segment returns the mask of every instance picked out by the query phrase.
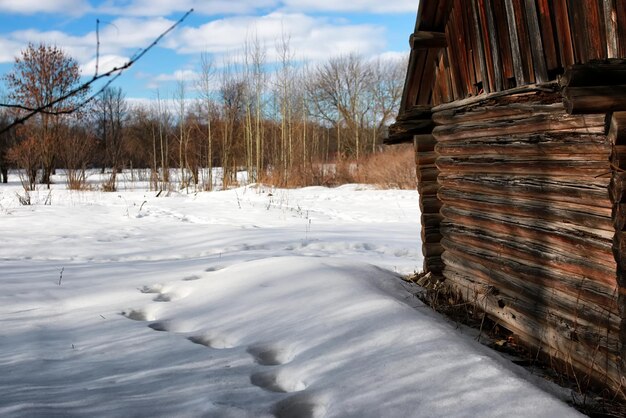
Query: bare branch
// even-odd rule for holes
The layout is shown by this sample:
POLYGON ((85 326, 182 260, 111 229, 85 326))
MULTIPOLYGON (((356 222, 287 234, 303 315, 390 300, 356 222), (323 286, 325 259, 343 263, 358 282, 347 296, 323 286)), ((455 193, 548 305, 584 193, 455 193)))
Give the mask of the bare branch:
POLYGON ((170 32, 183 22, 194 10, 190 9, 176 22, 161 34, 148 46, 137 53, 126 63, 120 67, 116 67, 106 72, 99 75, 95 75, 88 81, 84 83, 60 97, 43 105, 36 108, 30 108, 21 105, 0 103, 0 107, 15 108, 28 111, 26 115, 15 119, 12 123, 0 130, 0 134, 5 132, 18 125, 23 123, 37 114, 43 113, 59 115, 72 113, 93 100, 124 72, 140 59, 151 49, 155 46, 170 32), (72 108, 60 111, 48 111, 51 107, 81 92, 89 89, 92 84, 99 80, 108 77, 113 77, 107 81, 103 87, 83 101, 72 108))

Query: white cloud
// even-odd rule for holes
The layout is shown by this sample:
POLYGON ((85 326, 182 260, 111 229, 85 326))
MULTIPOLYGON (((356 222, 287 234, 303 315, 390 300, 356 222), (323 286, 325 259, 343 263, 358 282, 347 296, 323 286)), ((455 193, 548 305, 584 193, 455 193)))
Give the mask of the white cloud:
POLYGON ((276 61, 278 57, 274 46, 284 35, 288 36, 290 48, 295 57, 316 60, 323 59, 329 56, 354 52, 368 55, 382 50, 385 46, 384 28, 374 25, 351 25, 325 18, 318 18, 296 13, 285 14, 276 12, 260 17, 234 17, 215 20, 195 28, 189 27, 182 28, 166 41, 164 45, 183 53, 196 53, 204 51, 217 54, 227 54, 241 49, 251 34, 255 34, 261 43, 266 45, 268 62, 276 61))
POLYGON ((38 13, 55 13, 75 16, 80 15, 90 10, 90 4, 85 0, 0 0, 0 12, 6 13, 23 14, 30 15, 38 13))
POLYGON ((276 0, 179 0, 175 1, 167 0, 137 0, 127 1, 113 0, 106 3, 98 9, 100 12, 119 15, 134 16, 168 16, 174 13, 183 13, 193 8, 196 14, 208 15, 231 14, 250 14, 262 8, 275 7, 280 3, 276 0))
POLYGON ((169 16, 174 13, 183 13, 193 8, 196 14, 205 15, 250 15, 262 10, 273 10, 293 13, 304 12, 330 12, 334 13, 347 12, 374 13, 401 13, 410 12, 415 13, 417 9, 417 0, 388 0, 384 1, 378 0, 176 0, 110 0, 97 9, 101 12, 118 15, 135 16, 169 16))
POLYGON ((178 70, 171 74, 161 74, 152 79, 159 82, 166 81, 179 81, 192 82, 198 79, 199 74, 192 70, 178 70))
MULTIPOLYGON (((175 22, 160 17, 148 19, 128 18, 116 19, 109 23, 103 23, 100 28, 100 49, 101 59, 106 56, 115 57, 133 55, 150 44, 162 33, 175 22)), ((11 32, 0 39, 0 62, 12 61, 14 56, 18 54, 29 43, 37 44, 41 42, 58 46, 74 58, 84 67, 92 63, 95 70, 95 59, 97 47, 97 42, 95 30, 83 35, 75 36, 59 31, 40 31, 32 29, 11 32)))
POLYGON ((285 10, 295 11, 318 12, 352 12, 375 13, 394 13, 417 12, 418 2, 414 0, 317 0, 283 0, 285 10))
POLYGON ((131 60, 127 57, 118 55, 101 55, 98 60, 94 58, 81 66, 81 74, 84 76, 91 76, 95 74, 96 66, 96 61, 98 61, 98 70, 98 74, 102 74, 114 69, 115 68, 120 68, 131 60))

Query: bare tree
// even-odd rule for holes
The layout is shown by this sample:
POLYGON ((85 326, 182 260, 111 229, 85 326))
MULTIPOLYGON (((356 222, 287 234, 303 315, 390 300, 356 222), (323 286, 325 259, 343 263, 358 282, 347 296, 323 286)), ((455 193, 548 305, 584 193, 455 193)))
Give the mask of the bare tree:
POLYGON ((213 62, 207 53, 201 53, 200 74, 197 83, 197 89, 200 94, 206 117, 206 133, 207 155, 207 183, 205 187, 208 191, 213 189, 213 143, 212 118, 215 111, 214 86, 213 86, 215 75, 213 62))
MULTIPOLYGON (((36 148, 29 151, 38 156, 38 164, 43 168, 41 181, 50 187, 50 177, 55 167, 58 150, 58 139, 61 126, 61 114, 75 108, 77 104, 83 100, 88 91, 82 90, 60 101, 58 99, 67 96, 70 92, 74 91, 80 80, 80 73, 78 63, 58 47, 42 44, 37 45, 31 44, 15 59, 13 70, 5 76, 9 92, 9 97, 13 102, 22 104, 27 108, 41 108, 48 103, 56 103, 43 112, 38 113, 29 123, 19 127, 18 136, 35 139, 28 143, 36 148)), ((32 179, 28 182, 33 185, 36 180, 32 179)), ((22 113, 26 111, 19 108, 18 112, 22 113)), ((36 175, 35 169, 29 175, 36 175)))
POLYGON ((103 91, 95 102, 97 135, 103 154, 103 173, 106 167, 111 167, 111 175, 104 187, 106 191, 115 191, 117 174, 122 170, 122 160, 124 133, 124 124, 128 115, 128 106, 125 99, 125 96, 121 88, 109 87, 103 91))

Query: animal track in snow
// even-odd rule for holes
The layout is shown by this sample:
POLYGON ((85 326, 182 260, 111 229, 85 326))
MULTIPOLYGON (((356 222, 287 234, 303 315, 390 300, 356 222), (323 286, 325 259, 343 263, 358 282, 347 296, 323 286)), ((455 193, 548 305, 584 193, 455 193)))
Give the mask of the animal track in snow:
POLYGON ((189 332, 193 330, 193 328, 190 324, 183 322, 172 320, 165 320, 153 322, 147 326, 152 329, 158 331, 177 332, 182 333, 189 332))
POLYGON ((176 300, 181 299, 187 296, 191 293, 191 290, 187 288, 181 288, 175 289, 170 286, 166 286, 162 284, 145 285, 139 290, 143 293, 152 294, 158 294, 153 299, 153 301, 160 302, 168 302, 176 300))
POLYGON ((200 280, 201 278, 200 276, 196 275, 191 275, 186 277, 185 277, 181 280, 184 281, 191 281, 200 280))
POLYGON ((164 287, 162 284, 156 284, 150 285, 146 285, 139 289, 141 293, 161 293, 164 287))
POLYGON ((291 373, 285 370, 276 371, 275 369, 271 371, 266 371, 255 373, 250 376, 250 380, 252 384, 268 391, 285 393, 302 391, 308 386, 301 380, 297 378, 291 373))
POLYGON ((211 332, 201 335, 191 336, 187 339, 194 343, 206 346, 211 348, 218 349, 223 349, 232 348, 236 346, 238 341, 235 338, 217 333, 211 332))
POLYGON ((221 270, 225 268, 225 266, 219 265, 215 265, 217 266, 212 266, 205 269, 204 271, 207 272, 215 272, 221 270))
POLYGON ((294 359, 294 350, 290 347, 286 347, 270 344, 261 344, 248 347, 247 352, 252 355, 257 364, 270 366, 287 364, 294 359))
POLYGON ((147 309, 132 309, 128 311, 123 311, 121 314, 129 319, 140 321, 153 321, 157 319, 155 310, 146 308, 147 309))
POLYGON ((309 394, 304 393, 302 394, 297 394, 282 400, 275 405, 273 412, 276 418, 323 418, 327 412, 327 404, 318 398, 309 394))

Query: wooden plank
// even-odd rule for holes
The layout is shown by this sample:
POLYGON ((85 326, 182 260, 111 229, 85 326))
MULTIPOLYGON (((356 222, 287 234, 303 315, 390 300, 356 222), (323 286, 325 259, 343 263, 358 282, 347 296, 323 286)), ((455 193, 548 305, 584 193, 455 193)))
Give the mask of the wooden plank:
POLYGON ((523 67, 527 74, 528 83, 538 83, 535 76, 534 72, 532 54, 532 46, 528 31, 525 6, 522 0, 512 2, 515 10, 515 15, 517 22, 518 37, 519 41, 523 67))
POLYGON ((477 10, 480 20, 480 26, 485 58, 487 74, 487 79, 488 77, 490 91, 501 91, 502 89, 497 88, 495 73, 494 74, 495 67, 493 57, 493 46, 490 40, 490 28, 487 15, 487 9, 490 7, 486 0, 477 0, 477 10))
POLYGON ((552 310, 552 315, 558 314, 562 319, 572 321, 576 319, 590 328, 602 327, 606 336, 607 326, 614 331, 618 330, 619 316, 616 302, 615 281, 612 287, 602 285, 588 278, 561 273, 536 264, 527 263, 506 255, 497 258, 497 252, 475 246, 462 245, 444 237, 441 242, 446 251, 442 258, 447 262, 467 267, 467 273, 473 273, 488 284, 486 293, 494 293, 502 299, 503 305, 515 306, 518 299, 534 306, 534 315, 543 316, 552 310))
POLYGON ((559 80, 559 84, 563 87, 576 87, 622 85, 626 85, 626 63, 616 62, 611 63, 600 63, 576 64, 567 68, 559 80))
POLYGON ((472 17, 475 35, 478 57, 478 61, 480 69, 480 77, 482 84, 482 91, 486 93, 493 91, 488 74, 485 47, 481 27, 481 22, 479 17, 478 4, 478 0, 471 0, 472 13, 472 17))
POLYGON ((471 106, 477 106, 494 101, 499 102, 513 103, 517 101, 522 102, 526 102, 530 101, 546 103, 554 103, 555 93, 560 90, 557 82, 551 82, 540 85, 528 85, 517 87, 504 91, 485 94, 435 106, 432 107, 433 112, 439 112, 452 109, 458 109, 471 106))
POLYGON ((497 23, 498 21, 498 43, 501 57, 504 82, 504 88, 507 89, 514 86, 509 80, 515 77, 511 50, 509 25, 503 23, 507 21, 507 12, 504 4, 502 0, 492 1, 492 5, 494 9, 494 18, 497 23))
POLYGON ((434 49, 444 48, 448 46, 447 39, 445 33, 440 32, 424 31, 418 31, 418 32, 411 34, 409 38, 409 44, 412 49, 423 49, 436 48, 434 49))
POLYGON ((607 42, 606 46, 607 48, 607 58, 615 58, 619 57, 619 51, 617 19, 616 0, 602 0, 607 42))
MULTIPOLYGON (((574 253, 580 252, 581 247, 585 249, 587 255, 598 263, 611 266, 615 265, 615 258, 611 251, 615 231, 595 229, 569 223, 562 220, 530 219, 525 217, 521 217, 508 213, 501 213, 492 211, 478 212, 472 209, 465 209, 444 204, 441 209, 441 213, 445 218, 445 220, 475 228, 489 230, 496 233, 531 241, 542 242, 546 245, 574 253)), ((612 283, 614 278, 606 277, 607 283, 612 283)))
POLYGON ((537 83, 542 83, 549 80, 548 75, 541 31, 539 25, 539 21, 536 7, 535 0, 525 0, 525 4, 529 37, 532 46, 531 51, 533 62, 533 67, 535 74, 535 79, 537 83))
POLYGON ((626 57, 626 0, 616 0, 617 23, 618 51, 618 57, 626 57))
POLYGON ((504 90, 504 77, 502 71, 502 64, 500 48, 498 41, 498 28, 495 23, 494 15, 491 0, 483 0, 484 2, 483 8, 488 30, 488 36, 492 58, 494 85, 496 91, 500 91, 504 90))
POLYGON ((424 72, 422 76, 422 81, 421 86, 422 86, 419 90, 417 100, 417 105, 420 106, 430 105, 432 96, 434 81, 434 76, 436 65, 436 57, 438 54, 438 50, 431 49, 427 52, 426 56, 424 72))
POLYGON ((462 14, 463 18, 464 34, 466 48, 468 48, 466 57, 470 81, 470 86, 468 86, 468 93, 469 91, 473 97, 478 93, 477 84, 479 81, 477 77, 479 72, 479 68, 475 58, 477 55, 475 33, 472 23, 472 11, 465 7, 462 14))
POLYGON ((470 193, 481 193, 486 194, 490 192, 496 195, 513 195, 523 197, 533 197, 541 201, 551 201, 580 203, 590 206, 611 207, 613 201, 607 191, 607 179, 549 178, 534 177, 523 175, 498 174, 492 175, 459 175, 444 173, 439 174, 438 183, 443 187, 470 193))
POLYGON ((462 87, 464 98, 473 94, 473 88, 470 74, 474 69, 470 70, 468 63, 468 57, 470 52, 466 37, 466 32, 464 15, 468 13, 466 9, 461 3, 461 0, 455 0, 455 22, 456 30, 454 31, 459 52, 458 59, 463 85, 462 87))
POLYGON ((622 111, 623 112, 616 112, 612 114, 609 129, 607 136, 608 140, 617 145, 626 145, 626 112, 622 111))
POLYGON ((441 187, 438 194, 439 199, 446 205, 452 206, 475 212, 485 211, 495 213, 507 213, 515 216, 553 221, 565 221, 591 228, 595 228, 610 232, 614 230, 611 214, 611 208, 583 208, 567 202, 547 205, 543 202, 537 200, 525 198, 504 198, 497 196, 462 192, 441 187))
POLYGON ((554 31, 552 23, 552 14, 549 0, 537 0, 539 18, 547 68, 549 70, 554 70, 559 68, 558 54, 557 54, 554 36, 554 31))
MULTIPOLYGON (((608 266, 602 266, 589 261, 581 252, 568 255, 558 252, 553 254, 552 249, 543 246, 539 243, 520 242, 481 233, 484 231, 464 230, 444 226, 442 242, 447 250, 454 250, 458 253, 474 255, 491 263, 497 258, 523 274, 528 274, 530 279, 516 275, 518 280, 524 280, 524 287, 544 286, 558 292, 564 311, 575 311, 575 302, 577 297, 598 306, 593 309, 585 310, 587 315, 583 318, 594 322, 607 317, 609 312, 617 318, 617 307, 614 300, 615 280, 610 286, 600 281, 607 276, 615 276, 615 271, 608 266), (613 309, 608 312, 600 307, 613 304, 613 309)), ((499 271, 507 272, 506 267, 499 271)), ((498 286, 501 290, 506 286, 498 286)), ((509 269, 508 274, 513 275, 509 269)))
POLYGON ((567 112, 573 115, 578 114, 590 114, 597 113, 604 114, 615 111, 626 111, 626 85, 618 86, 573 87, 568 87, 563 89, 564 104, 567 112))
POLYGON ((561 66, 565 68, 575 63, 574 54, 574 47, 572 41, 572 35, 570 30, 569 15, 566 0, 554 0, 553 4, 554 10, 555 25, 557 32, 557 45, 559 48, 561 66))
POLYGON ((605 115, 581 115, 553 114, 549 113, 535 115, 516 120, 513 124, 506 121, 494 121, 479 123, 471 123, 455 125, 436 126, 431 134, 439 141, 445 141, 467 139, 529 134, 540 132, 559 132, 597 134, 604 133, 605 115))
POLYGON ((489 120, 505 119, 512 120, 541 114, 556 113, 565 113, 565 108, 560 98, 558 103, 546 104, 531 102, 507 105, 478 106, 469 108, 453 109, 433 113, 432 118, 435 123, 439 125, 449 125, 473 122, 481 122, 489 120))
POLYGON ((574 50, 574 62, 579 63, 588 63, 588 38, 586 30, 576 30, 579 28, 585 28, 586 24, 584 14, 583 0, 567 0, 570 20, 570 27, 577 31, 572 34, 574 50))
POLYGON ((587 59, 590 60, 606 59, 607 49, 607 45, 605 29, 605 22, 602 16, 601 6, 599 0, 580 0, 583 5, 583 11, 586 24, 584 33, 586 34, 588 51, 587 52, 587 59))

